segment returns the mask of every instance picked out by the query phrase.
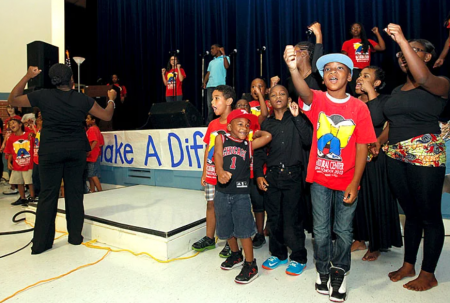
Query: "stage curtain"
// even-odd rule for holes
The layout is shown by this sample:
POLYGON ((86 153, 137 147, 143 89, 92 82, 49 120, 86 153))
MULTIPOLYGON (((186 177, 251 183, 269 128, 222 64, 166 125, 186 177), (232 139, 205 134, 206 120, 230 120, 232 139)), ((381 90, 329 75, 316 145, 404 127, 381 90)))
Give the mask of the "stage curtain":
MULTIPOLYGON (((263 77, 267 80, 278 74, 283 82, 288 75, 282 56, 285 46, 308 39, 305 33, 306 25, 318 20, 322 25, 325 52, 340 52, 342 43, 349 38, 349 27, 354 22, 362 22, 370 38, 375 39, 370 29, 375 25, 382 31, 389 22, 400 23, 407 38, 426 38, 435 44, 440 53, 447 33, 442 24, 450 6, 445 0, 433 1, 409 0, 400 1, 388 0, 367 1, 363 0, 231 0, 98 0, 98 75, 119 74, 129 93, 130 119, 134 119, 136 125, 145 122, 151 103, 164 101, 165 88, 161 78, 161 69, 167 65, 170 50, 180 50, 179 57, 188 77, 183 84, 183 95, 198 108, 202 109, 201 80, 201 61, 200 54, 210 49, 211 44, 218 43, 223 44, 227 54, 237 48, 235 86, 238 96, 249 90, 251 80, 259 75, 259 56, 256 49, 263 45, 268 48, 263 58, 263 77)), ((374 55, 372 63, 382 66, 388 73, 388 92, 404 80, 395 58, 398 48, 387 35, 383 33, 387 46, 386 52, 374 55)), ((232 85, 232 71, 230 66, 226 83, 232 85)), ((205 71, 212 57, 208 56, 205 61, 205 71)))

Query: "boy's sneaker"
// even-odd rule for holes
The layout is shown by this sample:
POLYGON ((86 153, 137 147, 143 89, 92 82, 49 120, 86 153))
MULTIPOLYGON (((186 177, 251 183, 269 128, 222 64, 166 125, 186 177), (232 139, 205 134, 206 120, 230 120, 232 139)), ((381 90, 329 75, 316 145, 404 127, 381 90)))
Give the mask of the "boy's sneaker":
POLYGON ((11 195, 18 194, 18 189, 14 189, 10 188, 2 193, 5 195, 11 195))
POLYGON ((286 270, 286 274, 296 276, 300 275, 304 270, 306 268, 306 264, 304 264, 294 261, 290 261, 290 262, 286 270))
POLYGON ((315 288, 317 292, 324 295, 328 295, 329 293, 328 283, 329 279, 329 274, 320 274, 318 271, 315 285, 315 288))
POLYGON ((238 276, 236 276, 235 281, 236 283, 241 284, 247 284, 251 282, 258 277, 258 267, 256 263, 256 259, 255 259, 250 263, 245 261, 242 269, 238 276))
POLYGON ((257 233, 254 237, 252 241, 253 245, 253 248, 256 249, 261 248, 266 242, 265 236, 262 234, 257 233))
POLYGON ((341 268, 335 267, 331 267, 330 270, 330 279, 328 283, 329 292, 330 296, 330 300, 334 302, 341 302, 345 301, 346 297, 346 278, 345 271, 341 268))
POLYGON ((288 262, 288 259, 282 260, 274 256, 271 256, 264 262, 262 266, 263 268, 268 270, 272 270, 276 268, 280 265, 285 264, 288 262))
POLYGON ((27 199, 23 199, 19 197, 19 199, 12 203, 10 204, 13 205, 27 205, 28 201, 27 199))
POLYGON ((196 242, 192 245, 192 249, 198 251, 198 252, 202 252, 206 250, 214 249, 215 247, 215 240, 206 236, 196 242))
POLYGON ((236 252, 231 252, 231 254, 221 265, 221 269, 226 270, 230 270, 237 267, 242 265, 244 262, 244 260, 241 249, 240 251, 236 252))
POLYGON ((229 245, 227 241, 225 245, 219 254, 219 256, 223 258, 227 258, 231 256, 231 250, 229 245))

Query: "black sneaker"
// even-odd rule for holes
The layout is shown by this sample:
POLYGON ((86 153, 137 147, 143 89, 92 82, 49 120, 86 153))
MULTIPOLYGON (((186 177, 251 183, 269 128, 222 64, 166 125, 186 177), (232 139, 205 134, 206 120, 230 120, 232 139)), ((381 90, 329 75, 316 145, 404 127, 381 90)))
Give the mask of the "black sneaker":
POLYGON ((258 277, 258 267, 256 263, 256 259, 255 259, 251 262, 244 262, 243 268, 242 269, 239 275, 235 277, 235 282, 239 284, 247 284, 251 282, 258 277))
POLYGON ((253 248, 256 249, 260 248, 266 243, 265 236, 262 234, 257 233, 254 237, 252 241, 253 243, 253 248))
POLYGON ((224 247, 219 254, 219 256, 223 258, 227 258, 231 256, 231 250, 229 245, 227 241, 224 247))
POLYGON ((230 270, 239 266, 243 264, 244 262, 244 260, 241 249, 240 251, 236 252, 231 252, 231 254, 221 265, 221 269, 226 270, 230 270))
POLYGON ((321 274, 317 272, 317 276, 315 286, 316 291, 321 294, 326 295, 330 294, 329 293, 328 283, 329 279, 329 274, 321 274))
POLYGON ((215 240, 206 236, 196 242, 192 245, 192 249, 198 251, 198 252, 202 252, 206 250, 214 249, 215 247, 215 240))
POLYGON ((329 292, 330 296, 329 299, 334 302, 341 302, 345 301, 346 297, 346 278, 345 271, 341 268, 335 267, 331 267, 330 270, 330 279, 328 283, 329 292))
POLYGON ((20 198, 16 201, 10 204, 13 205, 27 205, 28 201, 27 199, 23 199, 19 197, 20 198))

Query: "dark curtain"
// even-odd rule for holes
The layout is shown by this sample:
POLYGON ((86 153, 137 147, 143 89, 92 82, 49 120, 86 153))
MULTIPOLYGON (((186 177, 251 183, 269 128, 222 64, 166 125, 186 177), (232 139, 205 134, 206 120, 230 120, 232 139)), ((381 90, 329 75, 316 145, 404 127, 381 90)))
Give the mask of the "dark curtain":
MULTIPOLYGON (((306 26, 314 21, 322 23, 325 52, 340 52, 342 43, 349 38, 349 28, 353 22, 360 22, 364 25, 369 38, 375 38, 370 29, 376 25, 381 31, 391 22, 400 24, 407 38, 424 38, 430 40, 436 47, 439 55, 448 34, 442 25, 450 7, 447 0, 434 1, 406 0, 402 1, 386 0, 369 1, 365 0, 300 0, 139 0, 98 0, 98 65, 98 74, 107 77, 117 72, 128 89, 128 128, 136 128, 146 121, 148 111, 153 103, 164 101, 165 88, 162 81, 161 69, 167 65, 170 50, 180 50, 179 58, 187 76, 183 86, 184 97, 200 109, 202 104, 201 85, 201 59, 198 55, 210 49, 211 44, 218 43, 223 45, 227 54, 237 48, 235 86, 238 96, 249 91, 250 81, 259 75, 259 56, 256 49, 264 45, 268 48, 263 57, 263 77, 267 80, 278 74, 284 81, 288 74, 282 56, 285 46, 308 39, 305 33, 306 26)), ((386 34, 382 33, 387 45, 387 51, 373 55, 372 64, 382 66, 388 74, 386 93, 406 79, 400 72, 395 56, 399 48, 386 34)), ((226 84, 232 85, 232 68, 229 68, 226 84)), ((448 63, 446 63, 439 73, 448 73, 448 63)), ((205 59, 205 71, 210 60, 210 56, 205 59)))

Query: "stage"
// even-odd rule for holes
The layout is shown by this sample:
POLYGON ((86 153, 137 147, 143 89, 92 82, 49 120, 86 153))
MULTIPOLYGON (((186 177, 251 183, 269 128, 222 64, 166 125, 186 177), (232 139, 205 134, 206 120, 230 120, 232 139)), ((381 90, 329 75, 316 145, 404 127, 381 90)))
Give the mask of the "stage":
MULTIPOLYGON (((152 186, 138 185, 119 188, 84 195, 85 221, 82 233, 86 241, 94 239, 107 246, 113 246, 138 252, 147 252, 159 259, 166 260, 178 257, 190 251, 193 243, 205 235, 205 223, 206 205, 203 191, 152 186)), ((66 231, 65 208, 64 199, 60 198, 58 204, 58 210, 56 222, 56 228, 60 231, 66 231)), ((27 215, 27 221, 34 223, 35 215, 27 215)), ((30 204, 30 210, 35 210, 36 205, 30 204)))

